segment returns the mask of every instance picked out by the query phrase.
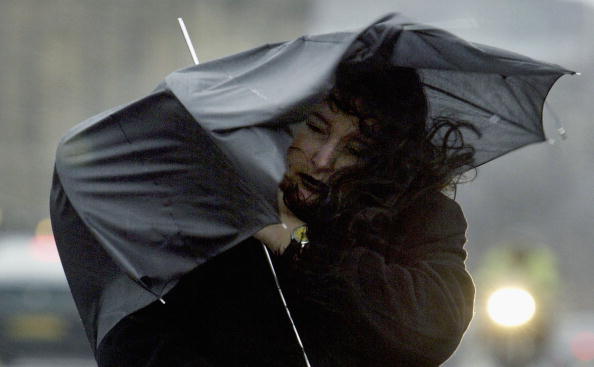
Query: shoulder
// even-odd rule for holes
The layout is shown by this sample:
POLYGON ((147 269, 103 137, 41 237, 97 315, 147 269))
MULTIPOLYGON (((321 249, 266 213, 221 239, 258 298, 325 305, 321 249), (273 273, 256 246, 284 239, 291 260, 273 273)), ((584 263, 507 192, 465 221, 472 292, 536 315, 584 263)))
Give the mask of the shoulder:
POLYGON ((412 236, 418 236, 427 237, 436 236, 443 237, 443 235, 465 232, 467 226, 467 222, 460 206, 457 202, 441 193, 437 192, 416 201, 409 208, 403 212, 401 223, 405 226, 404 232, 412 236))
POLYGON ((400 258, 418 259, 435 252, 452 252, 463 259, 467 256, 463 248, 466 241, 467 222, 460 206, 457 202, 441 193, 437 192, 425 196, 411 204, 399 217, 397 225, 400 227, 399 236, 395 238, 390 250, 400 258))

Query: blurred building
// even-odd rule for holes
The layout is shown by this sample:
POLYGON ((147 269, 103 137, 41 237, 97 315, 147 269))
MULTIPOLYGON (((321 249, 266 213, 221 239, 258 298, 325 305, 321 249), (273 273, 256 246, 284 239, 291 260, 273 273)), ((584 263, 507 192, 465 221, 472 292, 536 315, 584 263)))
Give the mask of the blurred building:
POLYGON ((130 101, 151 91, 162 78, 172 71, 190 65, 192 61, 175 18, 183 17, 195 44, 202 62, 237 52, 266 43, 295 38, 303 34, 309 7, 308 0, 297 0, 282 2, 271 0, 216 0, 206 1, 184 0, 165 1, 149 0, 49 0, 0 1, 0 214, 0 231, 33 231, 37 222, 48 215, 48 200, 54 152, 61 135, 77 123, 101 111, 130 101))

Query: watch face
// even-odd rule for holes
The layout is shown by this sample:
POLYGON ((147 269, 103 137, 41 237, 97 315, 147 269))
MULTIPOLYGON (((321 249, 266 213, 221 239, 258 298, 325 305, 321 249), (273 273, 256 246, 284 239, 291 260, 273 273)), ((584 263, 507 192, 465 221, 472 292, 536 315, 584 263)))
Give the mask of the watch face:
POLYGON ((293 233, 292 235, 293 239, 302 244, 306 244, 309 242, 307 236, 307 227, 305 224, 294 229, 293 233))

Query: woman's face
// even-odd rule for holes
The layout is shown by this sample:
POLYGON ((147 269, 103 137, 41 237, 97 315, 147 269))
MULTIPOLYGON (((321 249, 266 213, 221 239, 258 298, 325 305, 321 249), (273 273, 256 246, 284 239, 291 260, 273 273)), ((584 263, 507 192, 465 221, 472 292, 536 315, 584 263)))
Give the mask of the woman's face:
POLYGON ((281 188, 291 185, 297 188, 299 199, 305 202, 312 202, 319 197, 320 193, 327 191, 328 178, 336 171, 356 164, 365 143, 359 132, 358 124, 359 118, 333 109, 326 103, 321 103, 315 106, 305 121, 295 128, 293 144, 288 148, 287 159, 288 167, 281 188))

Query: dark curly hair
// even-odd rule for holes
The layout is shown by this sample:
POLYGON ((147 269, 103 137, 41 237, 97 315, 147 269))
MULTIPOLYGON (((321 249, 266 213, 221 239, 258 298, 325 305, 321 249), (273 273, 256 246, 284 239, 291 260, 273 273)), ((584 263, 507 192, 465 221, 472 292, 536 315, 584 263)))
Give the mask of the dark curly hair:
POLYGON ((472 124, 444 117, 428 120, 428 103, 419 74, 413 69, 392 66, 385 63, 357 62, 342 62, 337 69, 335 85, 325 98, 331 108, 358 117, 359 129, 365 140, 369 142, 361 153, 358 164, 335 172, 330 178, 328 192, 321 196, 314 209, 309 207, 308 233, 311 239, 343 248, 353 247, 356 243, 383 246, 399 227, 394 225, 400 213, 413 203, 422 201, 427 195, 453 188, 460 182, 461 173, 473 165, 474 149, 463 141, 462 129, 469 129, 479 134, 472 124))

